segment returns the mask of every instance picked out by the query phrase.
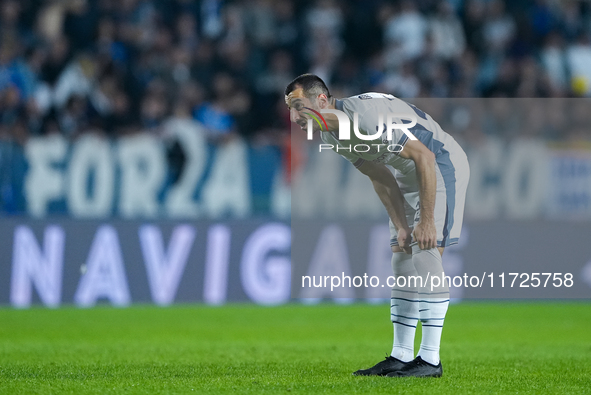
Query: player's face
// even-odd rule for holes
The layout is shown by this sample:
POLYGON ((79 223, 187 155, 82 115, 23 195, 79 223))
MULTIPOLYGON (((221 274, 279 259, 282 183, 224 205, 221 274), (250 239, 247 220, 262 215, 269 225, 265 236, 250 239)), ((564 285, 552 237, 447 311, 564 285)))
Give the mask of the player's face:
MULTIPOLYGON (((305 107, 319 110, 318 106, 305 96, 302 88, 298 88, 289 93, 285 99, 287 105, 290 111, 290 121, 299 125, 302 130, 306 130, 307 128, 308 119, 312 119, 309 114, 311 112, 305 107)), ((317 126, 314 122, 313 125, 314 131, 316 131, 317 126)))

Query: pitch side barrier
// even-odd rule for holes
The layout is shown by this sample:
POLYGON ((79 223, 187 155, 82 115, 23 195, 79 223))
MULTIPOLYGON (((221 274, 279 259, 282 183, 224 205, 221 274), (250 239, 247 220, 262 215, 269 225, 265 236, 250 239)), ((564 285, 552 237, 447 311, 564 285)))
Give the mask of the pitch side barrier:
POLYGON ((247 301, 263 304, 281 304, 290 301, 290 253, 291 231, 288 223, 277 221, 253 220, 216 222, 142 221, 84 221, 68 219, 50 220, 4 219, 0 231, 0 248, 4 252, 0 267, 0 304, 23 308, 36 304, 54 307, 73 304, 80 307, 90 307, 99 304, 126 306, 132 303, 152 303, 164 306, 174 303, 196 302, 217 305, 232 301, 247 301))
MULTIPOLYGON (((159 305, 194 302, 218 305, 230 302, 249 302, 272 305, 297 301, 312 302, 324 299, 382 301, 389 299, 392 282, 388 225, 377 221, 296 221, 292 223, 264 220, 203 221, 195 222, 171 221, 129 221, 33 220, 18 218, 4 218, 0 233, 0 247, 4 253, 0 265, 0 304, 20 308, 36 305, 55 307, 66 305, 88 307, 102 304, 124 306, 134 303, 153 303, 159 305)), ((584 237, 591 233, 590 223, 487 221, 466 224, 458 245, 447 248, 443 259, 445 276, 450 280, 451 298, 534 298, 591 298, 591 247, 584 237), (565 249, 556 249, 554 244, 540 242, 551 238, 565 249)), ((427 285, 437 287, 440 276, 429 276, 427 285)), ((400 276, 394 281, 410 281, 414 281, 400 276)))

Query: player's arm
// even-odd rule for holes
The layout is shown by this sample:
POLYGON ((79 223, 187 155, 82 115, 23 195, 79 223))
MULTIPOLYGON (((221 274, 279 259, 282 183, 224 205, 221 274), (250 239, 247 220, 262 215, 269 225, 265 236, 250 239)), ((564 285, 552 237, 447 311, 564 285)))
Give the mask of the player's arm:
POLYGON ((384 164, 378 164, 366 161, 357 169, 369 177, 377 194, 385 207, 389 216, 398 232, 398 241, 399 245, 405 252, 410 253, 411 231, 407 223, 404 206, 404 198, 400 190, 397 182, 390 170, 384 164))
POLYGON ((415 163, 419 188, 420 212, 420 219, 413 232, 414 239, 418 242, 419 248, 424 249, 429 249, 437 247, 437 235, 434 218, 434 213, 437 183, 435 168, 435 156, 424 144, 417 140, 409 140, 404 147, 400 154, 403 158, 412 159, 415 163))

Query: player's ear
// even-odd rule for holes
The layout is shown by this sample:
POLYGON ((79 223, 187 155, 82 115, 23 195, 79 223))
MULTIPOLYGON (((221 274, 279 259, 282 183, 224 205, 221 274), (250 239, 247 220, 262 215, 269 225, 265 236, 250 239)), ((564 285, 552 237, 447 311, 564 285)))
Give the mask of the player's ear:
POLYGON ((327 97, 325 94, 321 94, 317 97, 319 109, 320 108, 323 109, 328 108, 329 102, 327 97))

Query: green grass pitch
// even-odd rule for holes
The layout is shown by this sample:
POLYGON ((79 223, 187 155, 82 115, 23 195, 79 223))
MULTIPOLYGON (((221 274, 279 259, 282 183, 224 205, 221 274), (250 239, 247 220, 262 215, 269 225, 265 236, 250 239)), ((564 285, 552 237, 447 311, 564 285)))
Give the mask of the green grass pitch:
POLYGON ((591 303, 501 303, 482 302, 452 305, 448 312, 441 350, 444 376, 438 379, 369 377, 352 377, 351 371, 373 365, 390 352, 391 330, 387 305, 358 304, 343 306, 329 304, 306 306, 296 304, 277 307, 262 307, 250 305, 233 305, 221 307, 181 306, 166 308, 139 306, 123 309, 100 307, 92 309, 63 308, 55 310, 36 308, 28 310, 0 309, 0 394, 169 393, 266 393, 303 394, 314 393, 345 394, 349 393, 480 394, 530 393, 569 394, 591 393, 591 303))

